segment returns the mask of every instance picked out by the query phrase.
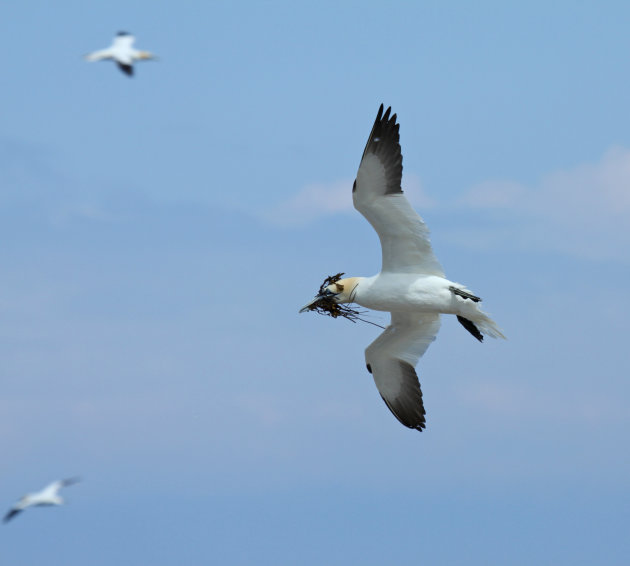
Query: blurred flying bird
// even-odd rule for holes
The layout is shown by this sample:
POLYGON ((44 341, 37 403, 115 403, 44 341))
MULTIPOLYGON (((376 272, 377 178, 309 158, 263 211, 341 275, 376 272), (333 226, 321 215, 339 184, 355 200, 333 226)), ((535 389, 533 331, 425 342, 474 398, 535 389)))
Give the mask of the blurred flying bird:
POLYGON ((6 513, 3 520, 5 523, 9 521, 18 514, 29 507, 36 506, 42 506, 61 505, 65 502, 59 495, 59 490, 64 487, 74 484, 81 480, 77 478, 71 478, 53 482, 38 492, 26 494, 6 513))
MULTIPOLYGON (((446 279, 442 268, 432 251, 427 227, 405 197, 401 188, 402 158, 396 113, 390 117, 391 107, 385 111, 381 105, 362 157, 352 191, 354 207, 367 219, 379 235, 382 251, 382 268, 380 274, 370 277, 341 278, 341 274, 326 280, 315 298, 299 311, 316 310, 321 313, 356 319, 357 310, 346 316, 338 304, 355 303, 367 308, 391 313, 391 322, 380 336, 369 345, 365 352, 366 366, 387 406, 400 422, 407 427, 421 431, 427 426, 420 384, 414 367, 436 336, 440 327, 440 314, 454 314, 467 331, 481 342, 484 334, 497 338, 506 338, 492 319, 480 309, 480 299, 462 285, 446 279)), ((333 238, 330 243, 336 247, 346 244, 333 238)))
POLYGON ((93 52, 85 56, 86 60, 92 62, 94 61, 111 60, 115 61, 121 71, 129 76, 133 76, 134 71, 133 66, 134 61, 157 59, 157 57, 150 52, 137 50, 132 47, 135 41, 135 37, 126 32, 119 32, 114 38, 112 44, 109 48, 93 52))

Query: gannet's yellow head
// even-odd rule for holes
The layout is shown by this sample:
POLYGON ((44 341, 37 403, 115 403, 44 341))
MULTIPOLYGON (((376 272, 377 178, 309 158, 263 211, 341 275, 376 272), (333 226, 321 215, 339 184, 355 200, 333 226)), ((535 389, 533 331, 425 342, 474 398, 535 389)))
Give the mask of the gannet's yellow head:
POLYGON ((344 279, 339 278, 341 273, 336 276, 327 278, 320 288, 319 292, 314 299, 302 308, 300 312, 320 309, 324 311, 335 312, 334 305, 353 302, 356 288, 361 278, 359 277, 344 278, 344 279))
POLYGON ((137 58, 141 60, 156 60, 158 56, 156 56, 150 52, 146 51, 139 51, 137 55, 137 58))
POLYGON ((341 279, 325 287, 326 290, 334 295, 333 300, 337 303, 350 303, 354 301, 354 296, 355 290, 360 278, 358 277, 347 278, 341 279))

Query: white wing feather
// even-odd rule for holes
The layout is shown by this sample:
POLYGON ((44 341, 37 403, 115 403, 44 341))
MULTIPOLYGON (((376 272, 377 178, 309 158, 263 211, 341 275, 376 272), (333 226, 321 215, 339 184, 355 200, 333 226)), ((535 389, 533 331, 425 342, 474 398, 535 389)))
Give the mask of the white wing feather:
POLYGON ((395 113, 390 119, 390 108, 383 114, 383 106, 381 105, 361 161, 353 190, 353 202, 355 207, 371 224, 379 236, 382 249, 382 272, 411 273, 444 276, 443 269, 433 253, 430 242, 428 228, 403 194, 400 184, 402 173, 402 156, 399 141, 398 126, 395 113))
POLYGON ((368 346, 365 353, 367 366, 383 399, 389 408, 401 423, 410 428, 421 430, 425 427, 425 413, 420 385, 414 367, 430 345, 435 339, 440 327, 440 314, 410 314, 392 312, 391 323, 381 335, 368 346))
POLYGON ((134 43, 136 38, 134 36, 127 34, 119 35, 115 37, 112 43, 112 47, 115 48, 125 49, 126 50, 131 48, 134 43))
POLYGON ((53 482, 49 484, 36 494, 33 495, 43 499, 48 499, 58 497, 60 489, 79 482, 80 480, 77 478, 67 478, 69 479, 58 480, 53 482))
POLYGON ((113 58, 114 54, 110 48, 105 49, 93 52, 89 54, 85 55, 85 59, 91 62, 104 60, 113 58))

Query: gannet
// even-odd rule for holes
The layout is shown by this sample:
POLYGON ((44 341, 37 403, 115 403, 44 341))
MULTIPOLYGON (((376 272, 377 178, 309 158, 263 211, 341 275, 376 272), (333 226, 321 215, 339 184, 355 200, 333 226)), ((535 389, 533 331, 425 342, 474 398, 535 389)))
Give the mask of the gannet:
POLYGON ((121 31, 114 38, 112 44, 109 48, 101 50, 85 55, 85 59, 91 62, 111 59, 115 61, 122 72, 129 76, 133 76, 133 61, 156 59, 155 55, 147 51, 136 50, 132 46, 136 38, 127 32, 121 31))
POLYGON ((48 485, 40 491, 24 495, 5 515, 3 521, 6 523, 22 511, 31 506, 42 506, 61 505, 65 502, 59 495, 59 490, 64 487, 74 484, 81 480, 77 478, 71 478, 62 480, 56 481, 48 485))
POLYGON ((319 294, 299 312, 331 308, 325 305, 354 303, 369 309, 391 312, 391 323, 365 350, 366 366, 387 406, 399 421, 408 428, 422 431, 426 425, 425 412, 419 380, 414 368, 440 330, 440 314, 454 314, 467 331, 482 342, 484 333, 495 338, 506 338, 492 319, 480 309, 481 299, 462 285, 446 279, 443 269, 433 253, 426 225, 405 197, 401 188, 402 158, 396 113, 390 117, 391 107, 384 112, 381 104, 362 157, 352 191, 354 207, 369 221, 378 234, 382 250, 382 268, 380 273, 371 277, 332 278, 333 283, 321 287, 319 294))

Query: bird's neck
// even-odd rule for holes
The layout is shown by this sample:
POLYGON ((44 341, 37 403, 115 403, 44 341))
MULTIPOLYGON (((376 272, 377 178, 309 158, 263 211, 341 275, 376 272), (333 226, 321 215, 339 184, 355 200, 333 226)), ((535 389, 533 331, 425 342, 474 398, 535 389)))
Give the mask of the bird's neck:
POLYGON ((349 303, 356 302, 357 296, 365 282, 366 278, 364 277, 352 277, 344 279, 344 291, 340 301, 339 299, 338 302, 343 303, 349 303))

